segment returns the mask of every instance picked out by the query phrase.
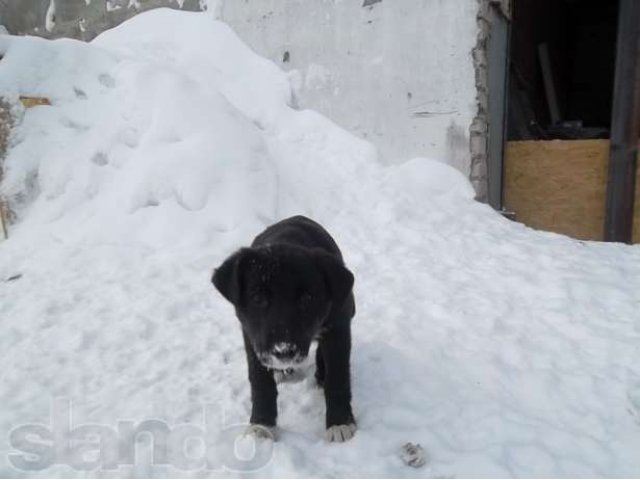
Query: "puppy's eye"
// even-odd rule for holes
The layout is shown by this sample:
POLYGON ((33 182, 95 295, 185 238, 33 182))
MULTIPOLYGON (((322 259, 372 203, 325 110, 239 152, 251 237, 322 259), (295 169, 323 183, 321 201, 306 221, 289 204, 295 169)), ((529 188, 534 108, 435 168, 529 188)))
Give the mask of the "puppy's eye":
POLYGON ((254 293, 250 295, 250 301, 254 306, 261 307, 266 307, 268 304, 268 299, 266 295, 264 293, 260 292, 254 292, 254 293))
POLYGON ((299 296, 298 303, 301 309, 306 309, 310 304, 312 300, 312 295, 308 292, 304 292, 299 296))

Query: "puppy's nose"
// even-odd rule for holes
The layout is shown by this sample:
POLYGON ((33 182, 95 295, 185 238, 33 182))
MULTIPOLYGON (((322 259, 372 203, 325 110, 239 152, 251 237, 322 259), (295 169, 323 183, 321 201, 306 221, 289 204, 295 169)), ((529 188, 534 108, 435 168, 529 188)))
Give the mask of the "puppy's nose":
POLYGON ((279 343, 274 346, 272 350, 272 354, 277 358, 281 360, 293 358, 297 353, 297 349, 294 344, 286 343, 279 343))

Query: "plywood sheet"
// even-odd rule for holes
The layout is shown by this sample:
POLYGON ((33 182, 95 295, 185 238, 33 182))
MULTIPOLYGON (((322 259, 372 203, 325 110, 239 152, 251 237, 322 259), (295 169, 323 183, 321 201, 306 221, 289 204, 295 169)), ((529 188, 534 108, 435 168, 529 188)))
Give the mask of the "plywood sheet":
MULTIPOLYGON (((586 240, 602 240, 605 211, 609 140, 552 140, 548 141, 508 141, 505 158, 504 198, 505 208, 516 213, 516 220, 534 228, 551 231, 586 240)), ((640 244, 640 179, 637 179, 634 225, 634 241, 640 244)))

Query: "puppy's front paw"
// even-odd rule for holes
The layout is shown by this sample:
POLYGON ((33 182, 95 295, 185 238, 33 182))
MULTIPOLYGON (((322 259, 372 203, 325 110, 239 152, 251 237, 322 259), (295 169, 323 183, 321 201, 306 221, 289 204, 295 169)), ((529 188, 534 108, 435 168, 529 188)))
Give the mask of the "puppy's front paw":
POLYGON ((326 429, 326 438, 328 442, 332 442, 341 443, 350 440, 355 434, 357 428, 355 424, 344 424, 340 425, 334 425, 326 429))
POLYGON ((251 436, 258 440, 269 440, 276 441, 275 427, 268 427, 263 425, 257 424, 250 424, 247 428, 245 432, 245 436, 251 436))

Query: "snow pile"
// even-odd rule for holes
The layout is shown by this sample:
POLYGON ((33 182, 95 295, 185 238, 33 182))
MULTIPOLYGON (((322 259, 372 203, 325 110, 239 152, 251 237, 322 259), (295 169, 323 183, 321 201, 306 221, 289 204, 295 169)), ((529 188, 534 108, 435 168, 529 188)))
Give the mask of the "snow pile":
MULTIPOLYGON (((470 185, 456 170, 438 162, 418 158, 390 168, 377 164, 375 149, 312 111, 296 111, 289 75, 251 52, 226 25, 212 20, 211 15, 158 9, 145 13, 87 43, 0 36, 0 93, 16 100, 18 95, 47 96, 53 105, 29 109, 13 137, 0 190, 20 218, 9 241, 0 243, 0 353, 3 367, 0 388, 0 432, 25 423, 50 424, 52 398, 73 399, 73 424, 116 425, 119 420, 162 418, 171 425, 202 423, 201 406, 212 406, 224 419, 215 426, 208 448, 216 468, 194 467, 196 475, 233 475, 218 468, 235 448, 236 458, 274 458, 257 473, 267 476, 570 476, 629 476, 640 471, 640 349, 640 248, 592 244, 527 229, 474 202, 470 185), (280 396, 280 437, 272 453, 236 440, 228 426, 247 421, 249 395, 241 337, 230 307, 209 286, 211 269, 271 222, 299 212, 317 219, 334 234, 356 276, 357 315, 354 324, 353 370, 354 408, 360 428, 352 442, 338 446, 323 443, 324 401, 310 381, 283 387, 280 396), (421 444, 429 463, 418 471, 404 465, 402 445, 421 444)), ((146 457, 120 468, 118 475, 186 475, 180 468, 154 464, 146 457)), ((16 474, 8 454, 16 445, 0 444, 0 472, 16 474)), ((65 465, 53 465, 46 474, 81 475, 65 465)))

